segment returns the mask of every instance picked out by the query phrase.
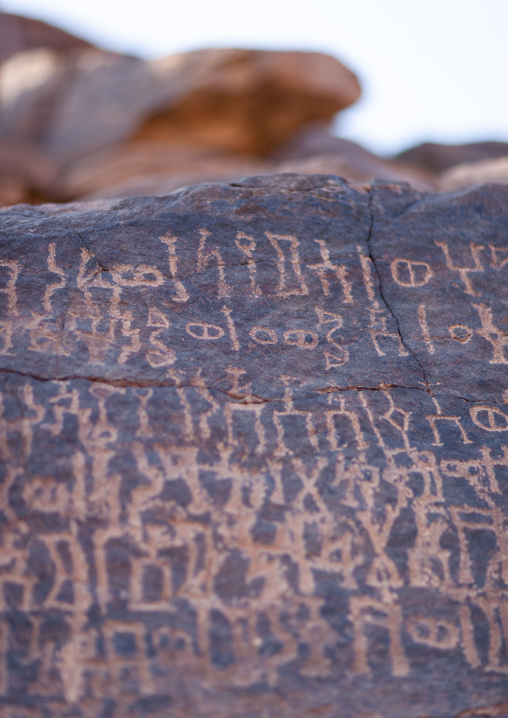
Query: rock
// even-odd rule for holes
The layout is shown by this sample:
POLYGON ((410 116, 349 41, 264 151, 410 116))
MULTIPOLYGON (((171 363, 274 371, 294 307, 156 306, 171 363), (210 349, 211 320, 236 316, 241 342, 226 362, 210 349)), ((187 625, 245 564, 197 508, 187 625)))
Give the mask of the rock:
POLYGON ((316 53, 250 51, 246 50, 204 50, 147 62, 90 50, 71 61, 62 61, 55 55, 47 55, 42 81, 40 56, 34 61, 18 56, 5 64, 0 74, 0 92, 5 97, 0 115, 0 138, 34 141, 64 168, 94 152, 110 149, 129 140, 168 143, 174 147, 180 143, 199 145, 205 149, 259 155, 268 153, 308 122, 331 119, 335 113, 354 102, 361 92, 356 77, 334 58, 316 53), (51 106, 51 111, 41 114, 40 104, 51 106))
POLYGON ((171 145, 145 141, 132 142, 114 151, 100 153, 74 164, 69 172, 61 176, 57 187, 52 188, 52 195, 60 199, 79 198, 83 200, 101 197, 122 197, 169 193, 186 186, 201 182, 238 180, 250 174, 300 173, 305 174, 333 174, 361 184, 381 179, 410 182, 415 189, 428 190, 436 188, 435 178, 429 174, 396 162, 382 159, 354 143, 332 136, 328 130, 311 126, 270 157, 265 159, 216 151, 204 151, 200 145, 171 145))
POLYGON ((18 53, 39 48, 47 48, 62 56, 68 56, 92 47, 91 43, 41 21, 7 13, 0 12, 0 64, 18 53))
MULTIPOLYGON (((128 82, 143 63, 139 60, 115 55, 97 50, 86 51, 72 60, 65 61, 52 51, 43 49, 18 54, 0 67, 0 139, 7 142, 15 141, 35 145, 63 169, 73 160, 98 148, 106 147, 118 141, 118 126, 123 120, 111 114, 107 116, 116 97, 112 87, 118 82, 118 94, 122 93, 121 78, 128 82), (90 117, 85 111, 86 103, 96 109, 90 117), (98 77, 94 87, 90 87, 92 76, 98 77), (109 93, 110 99, 104 98, 109 93)), ((116 107, 119 116, 121 102, 129 100, 125 96, 116 107)))
POLYGON ((427 171, 438 174, 457 165, 508 156, 508 143, 491 141, 457 145, 448 145, 432 143, 425 143, 398 154, 395 159, 427 171))
POLYGON ((432 173, 378 156, 354 142, 332 135, 328 126, 316 123, 304 128, 296 135, 288 140, 274 155, 279 171, 290 171, 302 173, 337 174, 358 182, 365 182, 377 179, 385 179, 410 182, 417 189, 427 190, 435 188, 435 178, 432 173))
POLYGON ((74 164, 68 173, 61 174, 50 189, 51 195, 61 200, 98 197, 121 197, 169 193, 186 185, 209 181, 233 180, 247 175, 267 173, 271 166, 259 158, 213 150, 190 144, 180 143, 173 144, 144 141, 137 141, 113 150, 97 153, 74 164))
POLYGON ((403 165, 388 161, 384 161, 380 158, 366 159, 355 158, 351 159, 339 154, 326 154, 280 163, 274 171, 284 173, 317 174, 333 174, 347 179, 355 183, 365 184, 379 179, 384 180, 410 182, 413 188, 424 191, 435 188, 435 183, 429 176, 415 170, 407 169, 403 165))
POLYGON ((16 204, 22 202, 34 202, 45 196, 46 191, 56 179, 55 175, 56 171, 49 159, 41 152, 34 147, 16 143, 0 143, 0 205, 16 204))
POLYGON ((495 183, 508 184, 508 157, 461 164, 443 173, 439 179, 439 186, 442 190, 446 191, 470 187, 488 183, 495 183))
POLYGON ((0 212, 0 463, 2 554, 0 560, 1 718, 160 716, 302 718, 502 716, 507 714, 508 632, 508 385, 508 281, 508 187, 491 186, 457 194, 421 194, 404 185, 384 183, 359 192, 335 177, 286 175, 197 187, 166 197, 67 205, 21 206, 0 212))

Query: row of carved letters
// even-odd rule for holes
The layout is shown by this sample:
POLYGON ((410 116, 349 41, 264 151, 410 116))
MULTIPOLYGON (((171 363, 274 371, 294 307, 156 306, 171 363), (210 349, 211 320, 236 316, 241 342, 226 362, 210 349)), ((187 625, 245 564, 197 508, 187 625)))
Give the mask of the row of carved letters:
MULTIPOLYGON (((158 268, 146 265, 123 265, 112 268, 104 279, 87 250, 82 250, 80 266, 76 282, 85 299, 85 315, 81 310, 76 314, 68 307, 69 317, 66 342, 71 341, 71 336, 89 342, 92 363, 100 363, 104 351, 103 344, 111 343, 115 338, 117 323, 121 335, 130 338, 130 345, 121 348, 119 362, 123 363, 140 348, 139 329, 133 327, 133 312, 119 310, 122 290, 129 287, 155 288, 164 284, 164 276, 158 268), (109 329, 99 332, 99 324, 106 318, 92 296, 93 289, 106 289, 112 294, 108 311, 109 329), (87 318, 92 323, 89 330, 78 329, 78 323, 87 318)), ((363 280, 371 307, 370 334, 377 353, 383 357, 386 353, 386 339, 392 340, 399 356, 407 353, 396 331, 388 329, 386 312, 375 292, 371 259, 358 247, 363 280)), ((308 293, 299 262, 298 241, 295 237, 267 233, 277 252, 277 264, 280 273, 279 292, 281 296, 308 293), (290 254, 286 261, 281 242, 289 242, 290 254), (297 284, 288 288, 290 271, 297 284)), ((146 326, 160 328, 151 331, 147 359, 152 366, 170 365, 175 359, 174 352, 159 337, 170 324, 168 316, 153 306, 149 311, 146 326)), ((45 315, 33 314, 26 324, 31 336, 30 350, 68 354, 61 333, 45 324, 45 315)), ((186 325, 187 335, 207 341, 221 339, 227 332, 233 349, 238 352, 240 345, 231 309, 224 305, 222 311, 226 319, 226 330, 218 324, 190 320, 186 325)), ((474 304, 482 322, 476 333, 491 343, 493 354, 491 363, 508 363, 505 353, 508 342, 507 334, 495 326, 491 308, 484 304, 474 304)), ((391 262, 392 277, 402 287, 419 287, 428 283, 434 273, 429 264, 421 261, 397 258, 391 262)), ((320 247, 323 263, 309 266, 318 271, 324 295, 330 295, 330 284, 327 272, 331 271, 341 284, 344 303, 353 303, 352 284, 346 277, 346 268, 330 263, 329 252, 323 240, 316 240, 320 247)), ((318 317, 317 327, 328 323, 326 339, 339 351, 338 356, 325 351, 326 369, 339 366, 349 360, 348 350, 338 341, 337 332, 343 325, 342 315, 317 309, 318 317)), ((5 304, 3 316, 14 318, 17 314, 17 300, 16 284, 20 269, 18 261, 4 260, 0 267, 6 270, 0 292, 5 304)), ((225 298, 231 296, 224 274, 225 268, 218 248, 205 253, 205 244, 209 233, 202 230, 197 270, 204 270, 211 259, 217 260, 219 275, 218 297, 225 298)), ((47 286, 42 303, 47 315, 52 313, 52 296, 66 285, 66 273, 56 262, 56 244, 51 242, 48 251, 48 269, 59 277, 58 281, 47 286)), ((177 279, 176 238, 162 236, 161 241, 168 245, 170 273, 175 286, 174 302, 187 302, 190 296, 181 279, 177 279)), ((319 335, 312 329, 289 329, 283 332, 282 340, 285 344, 305 349, 315 349, 319 335)), ((474 268, 458 267, 452 263, 446 243, 439 243, 443 247, 449 268, 460 273, 467 294, 478 296, 471 284, 469 273, 483 270, 478 260, 479 245, 471 245, 474 262, 474 268)), ((250 338, 261 344, 276 344, 279 340, 275 331, 268 326, 257 326, 250 329, 250 338)), ((435 347, 430 335, 425 304, 419 304, 418 315, 423 339, 430 354, 435 354, 435 347)), ((474 332, 468 325, 453 322, 448 328, 451 338, 462 344, 469 342, 474 332)), ((8 354, 12 346, 13 326, 8 320, 0 323, 1 353, 8 354)), ((508 262, 500 249, 491 246, 494 268, 501 270, 508 262)), ((248 263, 251 281, 250 287, 254 298, 262 295, 255 279, 255 265, 251 257, 248 263)), ((240 243, 248 237, 243 234, 236 242, 246 253, 251 244, 240 243)))
MULTIPOLYGON (((261 612, 243 608, 230 608, 226 615, 219 610, 204 606, 196 608, 197 640, 182 628, 167 626, 151 627, 138 620, 105 620, 102 627, 100 644, 97 629, 86 628, 86 616, 75 616, 69 620, 74 634, 56 654, 52 642, 40 640, 41 627, 45 619, 44 615, 30 614, 28 634, 30 642, 29 661, 37 660, 41 686, 54 684, 55 666, 59 670, 67 700, 74 703, 83 695, 85 674, 109 679, 107 691, 110 695, 121 691, 126 672, 134 672, 139 692, 150 695, 161 689, 161 669, 174 670, 175 661, 184 666, 200 664, 200 672, 214 674, 214 679, 240 687, 264 680, 276 686, 279 668, 300 658, 300 674, 304 677, 330 678, 334 673, 333 662, 334 635, 329 626, 319 615, 321 601, 301 599, 298 608, 304 608, 307 620, 298 619, 298 609, 282 615, 274 605, 261 612), (269 627, 276 650, 263 651, 263 641, 258 632, 260 620, 269 627), (217 651, 217 623, 222 630, 224 643, 220 662, 214 664, 214 644, 217 651), (303 664, 297 650, 306 643, 309 651, 303 664)), ((470 667, 507 675, 508 666, 502 659, 502 644, 508 637, 508 601, 504 599, 489 603, 477 599, 471 606, 458 606, 457 621, 420 614, 404 615, 399 604, 388 605, 364 595, 351 598, 348 617, 352 624, 353 638, 352 654, 346 666, 353 674, 364 675, 372 672, 369 652, 371 631, 374 626, 387 633, 389 649, 387 662, 393 676, 404 677, 411 674, 411 653, 408 642, 437 651, 452 651, 460 649, 470 667), (473 607, 485 615, 489 628, 489 646, 486 661, 480 657, 474 634, 473 607)), ((8 622, 0 621, 1 654, 5 657, 13 637, 8 622)), ((9 668, 3 661, 0 667, 0 696, 7 693, 9 668)), ((349 649, 341 647, 342 664, 349 649)), ((20 657, 15 665, 22 665, 27 661, 20 657)))

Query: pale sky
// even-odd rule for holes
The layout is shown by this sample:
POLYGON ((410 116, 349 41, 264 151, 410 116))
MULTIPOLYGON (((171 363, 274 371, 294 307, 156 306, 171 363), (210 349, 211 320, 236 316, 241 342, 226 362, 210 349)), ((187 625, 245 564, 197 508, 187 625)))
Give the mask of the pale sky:
POLYGON ((43 19, 110 49, 151 57, 206 47, 238 47, 326 51, 339 58, 360 76, 364 96, 356 106, 341 115, 337 125, 337 133, 380 153, 393 153, 425 140, 448 143, 494 139, 508 141, 508 0, 300 0, 177 0, 147 0, 130 4, 124 0, 86 0, 78 3, 71 0, 0 0, 0 9, 43 19))

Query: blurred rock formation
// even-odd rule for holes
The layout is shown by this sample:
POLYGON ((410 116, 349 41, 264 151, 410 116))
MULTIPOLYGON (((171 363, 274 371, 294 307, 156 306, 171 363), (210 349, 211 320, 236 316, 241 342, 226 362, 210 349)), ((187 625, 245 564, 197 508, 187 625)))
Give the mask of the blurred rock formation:
POLYGON ((12 56, 24 51, 40 48, 49 49, 61 56, 66 56, 92 47, 91 43, 41 21, 16 15, 0 12, 0 62, 4 62, 12 56))
MULTIPOLYGON (((450 187, 446 172, 456 165, 508 155, 508 144, 492 142, 451 147, 425 144, 392 158, 381 158, 352 142, 332 136, 331 125, 337 113, 358 101, 361 91, 357 77, 338 60, 319 53, 220 49, 191 52, 149 61, 105 51, 45 23, 0 12, 0 204, 106 198, 169 193, 181 187, 205 181, 235 181, 247 175, 287 172, 336 174, 360 185, 376 179, 406 181, 421 191, 450 187)), ((476 182, 474 172, 461 181, 476 182)), ((499 181, 499 172, 494 168, 493 181, 499 181)))

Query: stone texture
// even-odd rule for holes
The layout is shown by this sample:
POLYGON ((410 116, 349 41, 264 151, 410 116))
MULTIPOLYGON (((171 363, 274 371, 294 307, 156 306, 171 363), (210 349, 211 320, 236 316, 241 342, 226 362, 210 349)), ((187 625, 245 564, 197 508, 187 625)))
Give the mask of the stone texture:
POLYGON ((1 63, 18 53, 39 48, 48 48, 61 55, 67 56, 93 46, 84 40, 53 26, 41 21, 21 16, 0 12, 0 63, 1 63))
POLYGON ((458 165, 444 173, 439 177, 438 184, 440 188, 445 191, 460 189, 490 183, 495 183, 508 184, 508 157, 502 157, 496 159, 486 160, 458 165))
POLYGON ((0 212, 0 359, 1 405, 0 714, 2 718, 247 717, 399 718, 507 715, 508 660, 508 420, 507 187, 497 186, 454 194, 421 194, 404 185, 381 184, 360 192, 334 177, 294 175, 196 187, 168 197, 42 207, 21 206, 0 212))
POLYGON ((495 141, 485 141, 476 143, 449 145, 427 142, 398 154, 395 159, 433 173, 441 173, 457 165, 508 156, 508 143, 495 141))

